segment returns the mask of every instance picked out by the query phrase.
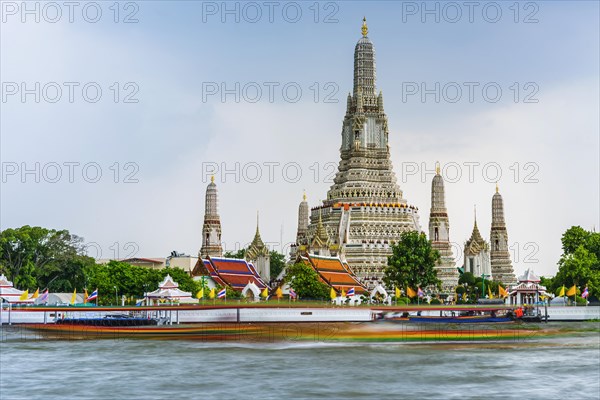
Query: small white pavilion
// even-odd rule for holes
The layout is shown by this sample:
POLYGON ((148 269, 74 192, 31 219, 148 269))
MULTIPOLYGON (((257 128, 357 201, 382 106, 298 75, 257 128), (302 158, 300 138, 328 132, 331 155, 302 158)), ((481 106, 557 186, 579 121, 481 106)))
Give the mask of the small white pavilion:
POLYGON ((519 305, 524 304, 534 304, 540 301, 540 296, 547 296, 546 287, 539 284, 541 280, 537 275, 535 275, 531 269, 527 269, 523 275, 519 276, 517 285, 510 287, 508 290, 509 298, 508 296, 509 304, 519 305))
POLYGON ((20 300, 21 295, 25 292, 13 287, 13 282, 9 281, 3 273, 0 277, 0 296, 5 302, 12 303, 32 304, 35 300, 29 296, 29 298, 25 300, 20 300))
POLYGON ((159 288, 153 292, 145 293, 145 299, 148 304, 158 304, 162 302, 173 303, 197 303, 198 300, 193 298, 191 293, 182 291, 178 287, 178 283, 174 281, 170 275, 167 275, 159 285, 159 288))

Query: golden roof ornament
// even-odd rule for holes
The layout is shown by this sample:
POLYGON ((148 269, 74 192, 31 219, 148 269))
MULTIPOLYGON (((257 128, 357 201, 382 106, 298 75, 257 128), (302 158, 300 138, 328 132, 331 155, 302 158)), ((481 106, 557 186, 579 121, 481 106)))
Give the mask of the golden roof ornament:
POLYGON ((211 175, 211 183, 214 183, 214 175, 211 175))
POLYGON ((496 193, 499 193, 499 189, 498 182, 496 182, 496 193))
POLYGON ((436 161, 436 174, 439 175, 440 175, 440 165, 439 161, 436 161))
POLYGON ((368 33, 368 28, 366 22, 366 17, 363 17, 363 22, 361 30, 363 38, 364 37, 366 37, 368 33))

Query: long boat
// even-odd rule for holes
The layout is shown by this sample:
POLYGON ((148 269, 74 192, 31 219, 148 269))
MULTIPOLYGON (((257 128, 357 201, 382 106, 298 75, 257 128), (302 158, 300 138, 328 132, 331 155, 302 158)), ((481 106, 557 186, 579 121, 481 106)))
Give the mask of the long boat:
POLYGON ((184 340, 208 341, 277 343, 278 342, 378 342, 484 342, 495 341, 506 342, 525 341, 536 337, 540 331, 529 326, 513 325, 503 326, 496 324, 463 325, 459 327, 455 325, 383 324, 371 322, 360 323, 340 322, 328 323, 215 323, 143 326, 136 327, 126 326, 96 326, 57 324, 23 324, 13 329, 24 329, 32 335, 30 340, 53 339, 83 340, 110 339, 116 340, 127 339, 184 340))
POLYGON ((514 322, 514 319, 509 317, 478 316, 409 316, 407 321, 414 323, 446 323, 444 324, 453 323, 451 324, 457 323, 461 324, 468 323, 466 324, 479 323, 507 323, 514 322))

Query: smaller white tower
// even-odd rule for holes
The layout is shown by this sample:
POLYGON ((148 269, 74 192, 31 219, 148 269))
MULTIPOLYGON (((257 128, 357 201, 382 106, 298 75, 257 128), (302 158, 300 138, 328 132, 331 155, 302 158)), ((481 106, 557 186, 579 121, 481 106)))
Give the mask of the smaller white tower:
POLYGON ((458 283, 458 272, 455 267, 455 262, 449 238, 449 230, 450 228, 448 215, 445 203, 445 195, 444 182, 440 172, 439 164, 436 164, 436 174, 433 179, 431 193, 431 205, 429 223, 429 237, 433 248, 439 252, 441 257, 439 262, 436 267, 437 275, 442 282, 442 292, 447 293, 453 293, 455 288, 458 283))
POLYGON ((214 176, 211 177, 211 182, 207 187, 205 199, 205 211, 204 222, 202 232, 202 246, 199 253, 199 258, 206 258, 209 256, 222 257, 221 228, 220 217, 218 213, 218 203, 217 188, 214 182, 214 176))
POLYGON ((503 198, 499 192, 498 186, 496 183, 496 192, 493 196, 492 201, 492 220, 490 236, 491 246, 491 269, 495 280, 502 282, 505 286, 509 285, 513 285, 517 282, 510 257, 508 245, 508 236, 504 216, 503 198))

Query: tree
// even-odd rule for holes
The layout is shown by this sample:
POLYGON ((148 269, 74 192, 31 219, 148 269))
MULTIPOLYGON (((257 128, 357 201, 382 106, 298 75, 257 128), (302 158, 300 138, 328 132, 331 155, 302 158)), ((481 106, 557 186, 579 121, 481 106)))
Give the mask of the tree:
POLYGON ((0 272, 4 273, 14 282, 15 286, 24 289, 34 290, 38 287, 47 288, 52 291, 70 291, 77 287, 82 288, 85 284, 85 278, 84 269, 95 262, 84 254, 83 238, 71 234, 66 230, 55 230, 25 225, 14 229, 10 228, 0 232, 0 272))
POLYGON ((388 265, 384 272, 384 281, 388 287, 396 286, 405 288, 410 286, 411 288, 433 286, 440 287, 441 282, 437 277, 437 272, 435 268, 436 263, 441 259, 438 251, 433 249, 430 242, 426 237, 424 233, 420 233, 415 231, 406 231, 401 234, 399 242, 393 245, 392 250, 393 254, 388 259, 388 265))
POLYGON ((551 279, 551 285, 546 287, 551 291, 558 291, 562 286, 569 287, 575 285, 579 289, 587 285, 589 291, 590 297, 600 297, 600 233, 587 231, 578 226, 573 226, 564 233, 561 239, 563 249, 563 253, 558 263, 559 267, 558 271, 555 277, 551 279))
POLYGON ((224 252, 223 257, 226 258, 231 258, 242 259, 244 258, 246 253, 246 249, 242 248, 235 252, 229 251, 224 252))
POLYGON ((304 263, 296 263, 288 268, 285 280, 294 290, 301 299, 328 299, 330 290, 329 286, 320 281, 317 273, 311 266, 304 263))
POLYGON ((579 286, 589 284, 593 287, 589 288, 590 292, 599 293, 596 284, 600 277, 600 274, 595 269, 598 263, 596 255, 590 252, 581 244, 572 254, 563 255, 559 263, 559 270, 554 280, 561 286, 563 285, 569 287, 573 285, 579 286))
POLYGON ((561 239, 562 244, 563 254, 570 254, 574 253, 579 246, 585 246, 589 238, 590 233, 579 226, 574 226, 565 231, 561 239))
POLYGON ((459 278, 458 284, 462 284, 468 286, 472 286, 475 284, 476 280, 475 276, 470 272, 464 272, 459 278))
POLYGON ((272 250, 274 251, 270 251, 270 277, 273 279, 277 277, 281 272, 285 266, 285 256, 279 252, 272 250))

